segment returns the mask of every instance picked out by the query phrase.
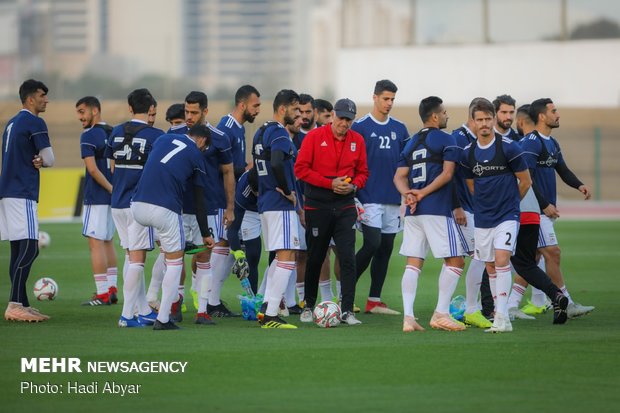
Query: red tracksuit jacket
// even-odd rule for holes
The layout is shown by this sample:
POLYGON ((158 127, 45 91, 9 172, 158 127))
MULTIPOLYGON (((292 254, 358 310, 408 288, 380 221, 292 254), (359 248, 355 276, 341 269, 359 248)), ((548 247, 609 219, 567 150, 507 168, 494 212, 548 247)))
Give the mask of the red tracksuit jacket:
POLYGON ((294 169, 296 177, 306 183, 304 193, 306 199, 305 204, 308 208, 340 207, 353 205, 353 198, 356 194, 338 195, 332 191, 332 179, 341 176, 347 176, 352 178, 351 183, 355 185, 360 189, 365 185, 369 174, 367 163, 367 157, 364 138, 358 133, 352 130, 348 130, 344 140, 339 144, 331 129, 331 123, 310 131, 304 138, 296 160, 294 169))

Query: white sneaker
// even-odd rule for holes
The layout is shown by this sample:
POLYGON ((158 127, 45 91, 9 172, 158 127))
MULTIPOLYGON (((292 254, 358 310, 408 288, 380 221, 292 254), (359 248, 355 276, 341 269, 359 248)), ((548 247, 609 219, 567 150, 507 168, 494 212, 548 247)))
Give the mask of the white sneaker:
POLYGON ((568 318, 574 318, 582 316, 587 314, 593 311, 596 308, 593 306, 585 306, 575 302, 573 303, 569 303, 567 308, 567 312, 568 318))
POLYGON ((357 325, 362 324, 362 322, 356 318, 354 313, 349 311, 342 314, 342 323, 350 325, 357 325))
POLYGON ((530 320, 535 320, 536 318, 530 315, 526 314, 518 308, 516 307, 508 308, 509 318, 510 321, 514 321, 515 319, 530 320))
POLYGON ((300 316, 300 321, 304 323, 308 323, 313 322, 313 317, 312 310, 309 308, 304 308, 300 316))
POLYGON ((290 314, 288 308, 284 307, 285 308, 280 307, 278 310, 278 315, 281 317, 288 317, 290 314))
POLYGON ((493 326, 485 331, 486 332, 494 333, 507 332, 511 332, 513 331, 511 323, 509 317, 500 313, 496 313, 494 319, 493 326))

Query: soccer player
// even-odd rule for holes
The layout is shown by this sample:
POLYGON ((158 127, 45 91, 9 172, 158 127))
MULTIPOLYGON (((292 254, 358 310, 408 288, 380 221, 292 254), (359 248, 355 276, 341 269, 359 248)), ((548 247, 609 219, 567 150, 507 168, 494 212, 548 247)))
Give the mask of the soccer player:
POLYGON ((363 236, 363 243, 356 255, 357 282, 370 264, 371 285, 365 310, 366 313, 397 315, 401 313, 392 309, 381 301, 381 293, 386 276, 396 234, 402 230, 400 212, 401 195, 393 184, 393 180, 402 151, 410 135, 404 123, 390 116, 398 87, 388 79, 376 81, 373 96, 373 108, 371 112, 353 123, 352 129, 363 136, 366 144, 369 178, 364 188, 358 191, 357 197, 362 204, 365 212, 361 225, 363 236))
POLYGON ((50 318, 29 305, 26 286, 31 267, 38 254, 38 220, 37 211, 40 181, 39 168, 53 166, 54 158, 46 124, 39 114, 46 111, 48 100, 48 88, 43 82, 31 79, 23 82, 19 89, 19 96, 23 107, 8 123, 2 136, 2 167, 0 177, 0 240, 10 240, 10 259, 8 272, 11 283, 10 299, 4 315, 6 320, 28 322, 40 322, 50 318))
POLYGON ((196 204, 197 218, 203 242, 210 249, 215 244, 209 232, 203 191, 205 179, 204 160, 201 153, 207 147, 210 136, 210 130, 206 125, 196 124, 189 130, 188 135, 168 134, 160 136, 154 144, 132 198, 131 211, 136 221, 145 227, 153 227, 158 231, 162 248, 166 257, 166 270, 162 285, 162 298, 159 312, 153 326, 153 330, 171 330, 180 328, 169 319, 172 303, 176 300, 183 262, 185 244, 182 215, 183 195, 191 184, 196 204))
POLYGON ((475 237, 475 258, 486 263, 492 293, 495 298, 495 312, 493 324, 486 332, 512 332, 507 305, 511 284, 510 258, 514 253, 519 223, 519 207, 520 201, 531 186, 531 179, 523 153, 517 142, 493 132, 495 121, 495 109, 493 104, 485 99, 481 99, 471 108, 471 115, 475 123, 477 140, 463 149, 460 163, 464 167, 468 186, 474 197, 475 237))
MULTIPOLYGON (((460 205, 453 212, 459 233, 462 239, 464 250, 471 258, 465 277, 466 289, 466 308, 464 314, 464 324, 487 329, 493 325, 484 315, 491 315, 494 310, 494 304, 488 283, 488 275, 485 270, 485 263, 474 258, 474 221, 473 196, 468 188, 462 167, 457 163, 453 179, 460 205), (481 295, 481 307, 478 299, 479 291, 481 295)), ((467 122, 451 133, 461 150, 476 140, 474 119, 469 114, 467 122)), ((469 110, 477 103, 478 98, 474 98, 469 106, 469 110)))
POLYGON ((157 110, 157 102, 154 97, 153 100, 153 105, 149 110, 147 120, 148 125, 152 127, 154 126, 156 120, 157 110))
POLYGON ((356 104, 348 99, 340 99, 334 106, 334 115, 332 123, 313 130, 304 138, 295 166, 295 175, 305 183, 305 200, 306 238, 308 253, 305 277, 305 307, 300 317, 300 321, 310 321, 308 317, 316 302, 320 268, 331 240, 333 237, 340 262, 341 274, 343 322, 349 325, 361 324, 353 312, 356 279, 355 262, 355 232, 354 225, 357 219, 354 197, 357 190, 363 188, 368 178, 365 143, 362 136, 350 129, 356 114, 356 104))
POLYGON ((235 106, 233 111, 222 118, 217 126, 217 128, 227 134, 231 141, 231 150, 233 162, 235 181, 244 173, 247 167, 246 156, 245 128, 244 125, 246 122, 253 123, 255 119, 259 114, 261 105, 260 94, 254 86, 248 85, 244 85, 239 88, 235 95, 235 106))
POLYGON ((493 102, 496 113, 496 119, 495 132, 514 141, 519 141, 521 137, 519 135, 511 126, 514 120, 516 104, 516 100, 509 95, 504 94, 497 97, 493 102))
POLYGON ((268 303, 261 325, 262 328, 282 328, 293 329, 297 327, 286 322, 278 316, 279 305, 295 266, 295 253, 300 247, 299 229, 300 225, 297 209, 298 198, 295 189, 295 176, 293 172, 293 159, 295 147, 285 126, 294 122, 298 110, 299 96, 294 90, 283 89, 276 94, 273 104, 273 120, 266 123, 256 132, 253 141, 253 158, 258 177, 258 209, 264 234, 264 242, 266 251, 275 251, 276 255, 269 268, 265 299, 268 303))
POLYGON ((110 206, 112 189, 112 178, 108 159, 104 157, 105 150, 112 127, 101 121, 101 104, 95 96, 86 96, 76 102, 76 112, 84 130, 80 138, 81 155, 86 167, 84 192, 83 228, 82 235, 88 238, 91 257, 91 262, 96 288, 96 292, 92 299, 81 304, 87 306, 94 306, 107 305, 117 302, 117 261, 113 241, 113 237, 115 229, 110 206))
POLYGON ((448 116, 441 99, 435 96, 430 96, 420 101, 419 112, 424 128, 414 135, 407 143, 401 155, 393 181, 401 195, 405 197, 406 211, 403 239, 400 254, 407 257, 406 266, 401 283, 404 309, 403 332, 424 331, 423 327, 417 323, 414 313, 414 303, 417 291, 418 281, 429 247, 435 258, 443 258, 444 262, 439 277, 439 291, 437 304, 430 322, 431 328, 452 331, 465 331, 465 325, 453 319, 449 313, 449 305, 464 266, 462 247, 457 235, 457 227, 451 212, 454 208, 453 191, 451 182, 460 151, 453 136, 441 131, 447 126, 448 116))
POLYGON ((170 105, 166 112, 166 121, 170 124, 171 128, 180 126, 185 125, 184 103, 178 103, 170 105))
POLYGON ((560 252, 554 228, 554 222, 560 215, 557 207, 556 172, 565 183, 581 192, 586 200, 590 199, 591 193, 588 187, 579 180, 569 168, 564 159, 558 141, 551 136, 552 130, 559 127, 560 115, 553 101, 548 98, 541 98, 531 103, 529 113, 531 118, 536 124, 536 130, 525 137, 521 142, 526 155, 530 160, 530 164, 537 164, 533 178, 540 193, 539 202, 542 211, 540 225, 540 237, 538 242, 539 250, 545 260, 546 272, 569 300, 567 312, 569 318, 578 317, 589 313, 594 310, 594 306, 584 306, 578 303, 574 302, 567 289, 560 267, 560 252))
POLYGON ((118 322, 119 327, 141 327, 154 323, 156 314, 149 306, 146 298, 144 274, 144 264, 147 250, 152 250, 154 246, 153 232, 152 228, 144 226, 135 221, 130 209, 130 201, 140 177, 152 146, 157 137, 163 134, 163 131, 148 125, 148 114, 153 108, 154 100, 150 92, 145 88, 133 90, 128 96, 128 104, 132 119, 114 128, 106 145, 105 156, 111 160, 112 170, 112 190, 111 205, 113 219, 119 235, 121 245, 127 252, 123 269, 123 291, 124 299, 122 313, 118 322), (138 317, 134 316, 137 307, 138 317))
POLYGON ((331 123, 333 119, 333 105, 329 101, 322 99, 314 99, 316 110, 315 116, 316 120, 317 127, 319 127, 331 123))

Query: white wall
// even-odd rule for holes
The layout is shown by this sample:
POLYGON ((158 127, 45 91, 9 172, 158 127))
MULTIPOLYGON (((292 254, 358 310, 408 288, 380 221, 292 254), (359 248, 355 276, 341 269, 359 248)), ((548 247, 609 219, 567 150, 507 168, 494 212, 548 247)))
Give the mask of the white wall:
POLYGON ((399 88, 397 96, 398 103, 416 105, 423 98, 430 95, 440 96, 447 105, 468 105, 472 98, 479 96, 490 98, 506 93, 511 94, 519 105, 541 97, 551 97, 559 107, 620 107, 620 40, 601 40, 595 41, 551 42, 538 43, 394 48, 359 48, 341 49, 338 56, 333 86, 337 97, 349 97, 359 104, 372 104, 372 91, 377 80, 387 78, 395 82, 399 88))

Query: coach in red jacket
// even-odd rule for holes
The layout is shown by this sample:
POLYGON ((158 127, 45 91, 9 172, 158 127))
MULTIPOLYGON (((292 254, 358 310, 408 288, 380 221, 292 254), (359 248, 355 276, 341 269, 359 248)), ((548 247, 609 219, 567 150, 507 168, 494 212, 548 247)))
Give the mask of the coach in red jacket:
POLYGON ((295 176, 306 183, 304 192, 305 198, 306 240, 308 248, 305 281, 305 309, 301 317, 301 321, 313 321, 309 313, 316 303, 320 270, 332 236, 335 242, 341 268, 342 301, 343 321, 349 325, 362 324, 355 317, 353 310, 356 280, 355 259, 355 233, 354 226, 357 216, 354 200, 356 191, 364 186, 369 175, 364 137, 350 129, 356 114, 356 107, 354 102, 348 99, 340 99, 334 106, 334 122, 310 131, 303 140, 295 165, 295 176))

